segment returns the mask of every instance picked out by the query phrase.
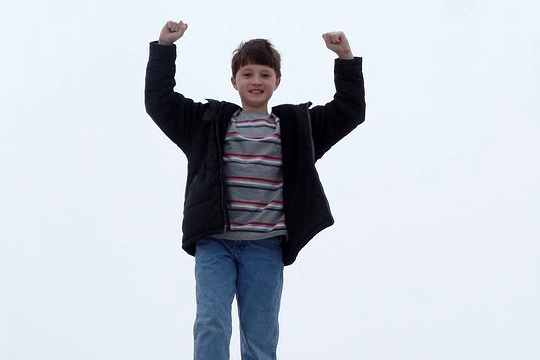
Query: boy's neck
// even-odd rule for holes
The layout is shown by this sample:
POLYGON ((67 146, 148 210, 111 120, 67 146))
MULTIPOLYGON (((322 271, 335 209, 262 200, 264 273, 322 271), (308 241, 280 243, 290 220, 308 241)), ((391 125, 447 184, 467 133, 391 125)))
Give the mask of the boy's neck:
POLYGON ((267 109, 254 109, 242 107, 242 112, 256 113, 257 114, 269 115, 269 113, 267 109))

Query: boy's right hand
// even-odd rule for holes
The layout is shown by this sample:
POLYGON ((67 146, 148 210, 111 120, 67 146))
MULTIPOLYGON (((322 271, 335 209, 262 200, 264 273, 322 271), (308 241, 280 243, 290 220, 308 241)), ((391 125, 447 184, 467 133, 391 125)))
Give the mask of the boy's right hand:
POLYGON ((181 38, 187 29, 188 24, 181 21, 180 22, 168 21, 162 29, 159 38, 158 43, 162 45, 171 45, 175 42, 180 38, 181 38))

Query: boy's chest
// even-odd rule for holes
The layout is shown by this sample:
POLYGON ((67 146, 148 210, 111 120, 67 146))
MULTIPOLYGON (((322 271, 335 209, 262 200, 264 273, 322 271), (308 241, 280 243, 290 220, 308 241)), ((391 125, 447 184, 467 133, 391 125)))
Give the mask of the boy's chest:
POLYGON ((279 119, 273 115, 262 117, 249 117, 233 116, 228 126, 225 138, 223 150, 223 159, 225 163, 234 163, 241 164, 245 166, 272 166, 281 167, 282 160, 281 137, 281 129, 279 119))

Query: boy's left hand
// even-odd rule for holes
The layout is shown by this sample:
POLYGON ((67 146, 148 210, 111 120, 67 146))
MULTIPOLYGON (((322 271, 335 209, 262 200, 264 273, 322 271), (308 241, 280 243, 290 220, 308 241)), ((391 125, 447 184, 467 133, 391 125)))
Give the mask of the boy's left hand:
POLYGON ((326 44, 326 47, 337 54, 341 60, 342 59, 349 60, 354 58, 353 54, 347 39, 345 35, 342 31, 332 32, 324 33, 322 36, 326 44))

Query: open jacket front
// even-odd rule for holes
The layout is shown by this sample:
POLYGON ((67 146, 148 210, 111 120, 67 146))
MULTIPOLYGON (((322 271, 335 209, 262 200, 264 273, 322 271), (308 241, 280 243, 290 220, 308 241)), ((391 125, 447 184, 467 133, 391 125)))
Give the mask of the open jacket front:
MULTIPOLYGON (((188 253, 194 255, 197 241, 206 236, 225 232, 229 224, 226 193, 222 170, 222 152, 227 128, 232 116, 240 107, 233 103, 210 100, 206 103, 195 102, 174 91, 176 46, 162 46, 154 42, 150 44, 150 56, 146 72, 145 103, 147 112, 166 135, 183 150, 188 160, 188 170, 185 193, 182 248, 188 253)), ((334 221, 314 163, 337 142, 365 120, 364 88, 361 57, 350 60, 336 59, 334 72, 336 92, 332 101, 323 106, 310 107, 311 103, 296 105, 285 104, 274 107, 272 111, 281 121, 281 137, 283 164, 283 191, 284 209, 288 235, 281 244, 284 264, 289 265, 294 262, 300 250, 321 230, 331 225, 334 221)))

